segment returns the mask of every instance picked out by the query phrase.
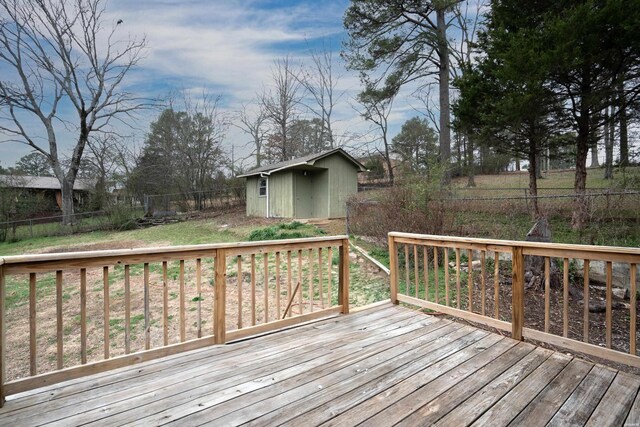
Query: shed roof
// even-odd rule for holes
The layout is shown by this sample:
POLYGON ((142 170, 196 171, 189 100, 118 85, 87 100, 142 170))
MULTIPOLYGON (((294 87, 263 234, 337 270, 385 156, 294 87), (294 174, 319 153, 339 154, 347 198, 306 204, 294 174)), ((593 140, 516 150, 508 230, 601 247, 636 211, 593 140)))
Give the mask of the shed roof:
MULTIPOLYGON (((46 177, 23 175, 0 175, 0 185, 11 188, 23 188, 47 190, 60 190, 61 186, 57 178, 53 177, 46 177)), ((76 179, 74 186, 74 190, 83 191, 88 191, 92 190, 92 183, 90 180, 76 179)))
POLYGON ((341 148, 337 148, 313 154, 264 166, 254 169, 237 177, 246 177, 263 174, 265 175, 269 175, 274 172, 293 168, 299 166, 312 166, 318 160, 337 153, 342 155, 356 166, 360 172, 366 171, 365 166, 341 148))

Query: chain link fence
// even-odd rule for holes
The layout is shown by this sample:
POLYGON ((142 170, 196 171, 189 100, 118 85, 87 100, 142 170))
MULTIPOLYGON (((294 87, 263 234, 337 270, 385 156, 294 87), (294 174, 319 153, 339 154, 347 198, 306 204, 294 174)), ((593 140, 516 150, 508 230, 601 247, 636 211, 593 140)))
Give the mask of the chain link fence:
POLYGON ((89 212, 77 213, 73 215, 72 225, 63 225, 63 215, 58 215, 19 220, 0 222, 0 242, 9 241, 17 241, 29 238, 65 235, 81 232, 93 231, 104 228, 112 223, 110 217, 103 211, 95 211, 89 212))
POLYGON ((156 214, 169 213, 202 211, 211 210, 228 210, 245 204, 245 191, 244 182, 241 186, 237 185, 221 189, 209 190, 193 192, 152 195, 144 195, 144 209, 145 215, 150 216, 156 214))
MULTIPOLYGON (((459 189, 444 197, 428 201, 426 209, 418 210, 402 201, 391 204, 383 193, 361 193, 347 203, 347 222, 348 232, 356 235, 373 237, 381 241, 389 230, 401 231, 523 240, 532 223, 535 202, 537 202, 540 213, 551 220, 559 233, 569 233, 572 215, 575 208, 576 195, 573 189, 542 188, 537 197, 532 197, 527 189, 506 188, 502 189, 459 189)), ((585 230, 569 237, 577 243, 600 244, 627 246, 640 239, 640 190, 590 189, 585 196, 587 218, 585 230)))

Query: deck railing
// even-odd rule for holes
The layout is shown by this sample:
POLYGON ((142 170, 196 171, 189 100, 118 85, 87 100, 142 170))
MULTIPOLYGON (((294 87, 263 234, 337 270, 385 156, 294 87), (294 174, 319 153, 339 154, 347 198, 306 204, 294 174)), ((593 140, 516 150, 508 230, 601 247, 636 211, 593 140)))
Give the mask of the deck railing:
POLYGON ((204 245, 0 257, 0 403, 8 395, 83 376, 214 344, 218 344, 339 313, 348 313, 348 254, 349 248, 347 236, 204 245))
POLYGON ((640 261, 640 248, 631 248, 543 243, 436 236, 391 232, 388 238, 390 255, 391 299, 394 303, 401 302, 440 312, 510 332, 513 338, 519 340, 527 338, 617 362, 640 367, 636 344, 637 324, 637 266, 640 261), (538 257, 543 265, 541 281, 528 280, 529 289, 525 289, 525 262, 531 261, 531 257, 538 257), (614 266, 627 273, 624 279, 627 297, 614 297, 613 274, 614 266), (595 265, 602 265, 604 283, 600 286, 594 286, 595 265), (559 283, 557 288, 552 288, 553 274, 559 283))

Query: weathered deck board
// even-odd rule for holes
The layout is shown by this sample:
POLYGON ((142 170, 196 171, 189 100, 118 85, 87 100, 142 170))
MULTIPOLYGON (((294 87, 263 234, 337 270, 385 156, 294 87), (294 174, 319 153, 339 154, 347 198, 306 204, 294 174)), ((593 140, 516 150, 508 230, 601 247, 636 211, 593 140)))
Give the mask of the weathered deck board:
POLYGON ((201 349, 12 396, 0 411, 0 425, 75 425, 80 424, 113 425, 257 425, 406 425, 592 425, 635 424, 640 416, 640 378, 448 320, 388 304, 345 316, 333 318, 226 345, 201 349))

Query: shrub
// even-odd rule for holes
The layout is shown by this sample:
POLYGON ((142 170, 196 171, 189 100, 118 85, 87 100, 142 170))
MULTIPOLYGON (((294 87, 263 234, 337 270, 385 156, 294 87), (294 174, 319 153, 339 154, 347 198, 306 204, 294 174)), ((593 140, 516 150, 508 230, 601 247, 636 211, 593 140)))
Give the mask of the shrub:
POLYGON ((393 187, 378 193, 376 200, 363 200, 356 198, 349 201, 349 226, 350 232, 360 235, 373 237, 382 242, 386 241, 387 234, 391 231, 396 231, 427 234, 442 234, 446 230, 450 228, 454 221, 454 212, 450 210, 444 201, 444 195, 437 178, 430 180, 421 176, 409 177, 398 183, 393 187))

